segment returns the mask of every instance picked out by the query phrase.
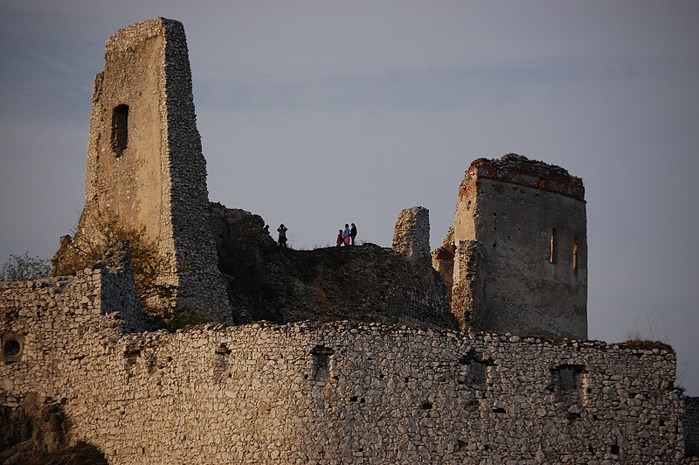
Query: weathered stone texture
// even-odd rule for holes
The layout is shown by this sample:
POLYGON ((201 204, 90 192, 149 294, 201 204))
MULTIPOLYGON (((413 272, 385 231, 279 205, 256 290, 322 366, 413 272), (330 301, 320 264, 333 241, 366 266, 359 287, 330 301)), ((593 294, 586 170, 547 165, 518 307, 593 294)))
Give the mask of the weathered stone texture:
POLYGON ((21 318, 3 322, 0 330, 28 335, 23 359, 0 365, 2 404, 15 404, 30 393, 63 401, 63 408, 71 420, 71 439, 99 446, 111 464, 170 463, 445 463, 676 463, 682 459, 681 441, 682 401, 674 386, 675 354, 669 350, 628 348, 596 342, 552 341, 536 338, 342 322, 320 324, 300 323, 285 325, 254 324, 237 327, 209 326, 171 333, 117 334, 117 319, 101 315, 88 303, 88 311, 67 319, 62 311, 49 314, 38 308, 24 311, 21 318))
MULTIPOLYGON (((562 168, 531 160, 518 155, 508 154, 497 160, 478 159, 472 163, 460 187, 453 229, 454 262, 453 291, 464 286, 460 279, 469 279, 470 272, 465 274, 456 264, 462 261, 459 244, 463 241, 479 241, 484 247, 484 259, 473 264, 479 266, 484 288, 482 306, 472 312, 472 321, 463 321, 481 330, 582 338, 587 338, 587 318, 586 314, 587 278, 586 214, 582 181, 570 175, 562 168)), ((453 310, 471 306, 470 302, 457 301, 455 296, 452 300, 453 310)))
POLYGON ((429 263, 431 259, 430 244, 430 233, 429 210, 421 206, 416 206, 401 211, 395 224, 392 245, 393 250, 420 262, 429 263))
POLYGON ((116 215, 125 227, 137 230, 144 228, 148 239, 157 243, 161 255, 169 266, 161 281, 175 286, 177 290, 175 305, 183 310, 224 321, 231 317, 223 280, 216 266, 216 250, 208 215, 209 205, 206 181, 206 165, 196 124, 186 37, 181 22, 160 18, 128 26, 117 32, 107 42, 105 54, 105 70, 95 77, 88 148, 86 186, 86 204, 80 219, 78 233, 86 236, 97 235, 95 219, 101 215, 116 215), (123 136, 122 145, 115 143, 119 130, 123 136))
MULTIPOLYGON (((586 337, 586 240, 583 182, 561 168, 509 154, 499 160, 475 160, 462 183, 455 221, 441 248, 430 259, 428 211, 420 206, 400 213, 392 250, 372 245, 304 251, 277 248, 259 216, 208 202, 205 165, 195 119, 185 37, 181 23, 160 18, 123 28, 107 42, 105 71, 95 78, 86 181, 86 203, 77 234, 90 234, 90 214, 112 212, 159 243, 164 257, 172 257, 170 279, 179 286, 180 305, 236 324, 263 319, 275 321, 235 326, 212 324, 175 332, 147 332, 131 274, 128 248, 118 244, 103 261, 74 275, 21 283, 0 282, 0 422, 0 433, 13 428, 36 428, 36 450, 45 452, 70 444, 85 444, 112 464, 231 463, 267 464, 504 463, 667 464, 699 462, 684 455, 696 451, 697 402, 674 387, 676 356, 670 348, 656 344, 624 345, 566 339, 559 336, 586 337), (54 409, 55 429, 42 417, 18 422, 27 408, 41 412, 46 405, 54 409), (517 335, 505 331, 550 334, 557 338, 517 335), (438 276, 452 287, 447 295, 438 276), (237 304, 231 314, 227 298, 237 304), (458 333, 454 312, 464 331, 458 333), (122 125, 128 113, 128 133, 122 125)), ((0 448, 15 447, 28 434, 0 438, 0 448)))
POLYGON ((687 456, 699 457, 699 397, 685 397, 685 414, 683 422, 685 437, 685 452, 687 456))
POLYGON ((459 322, 462 330, 472 327, 479 328, 479 322, 476 318, 484 313, 485 291, 485 277, 486 273, 484 264, 486 251, 484 246, 479 241, 460 241, 454 258, 458 258, 453 267, 453 280, 455 284, 452 289, 452 311, 459 322))

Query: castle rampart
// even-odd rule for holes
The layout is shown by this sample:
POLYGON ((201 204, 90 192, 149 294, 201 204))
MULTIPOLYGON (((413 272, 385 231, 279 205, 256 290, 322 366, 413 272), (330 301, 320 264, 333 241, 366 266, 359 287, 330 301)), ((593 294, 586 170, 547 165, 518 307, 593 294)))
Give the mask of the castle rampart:
MULTIPOLYGON (((429 265, 429 219, 422 206, 402 212, 396 227, 395 251, 373 245, 300 251, 279 248, 263 229, 264 221, 257 215, 208 203, 205 163, 196 126, 185 36, 181 23, 160 18, 126 27, 107 41, 105 71, 95 78, 89 145, 85 206, 77 234, 93 234, 94 216, 116 214, 123 225, 144 230, 171 262, 168 276, 178 287, 178 305, 240 326, 215 323, 171 332, 149 332, 136 295, 127 248, 113 247, 107 259, 74 275, 21 283, 0 282, 0 433, 25 428, 34 435, 29 417, 19 426, 1 422, 50 405, 56 415, 42 418, 42 427, 66 418, 56 448, 83 442, 105 455, 110 464, 233 463, 263 464, 508 463, 665 464, 694 463, 684 455, 696 454, 697 404, 675 387, 676 357, 671 347, 658 343, 609 344, 579 340, 587 337, 586 302, 587 268, 584 190, 580 179, 555 166, 509 154, 498 160, 475 160, 460 187, 456 218, 442 247, 432 255, 436 273, 429 265), (226 291, 237 308, 231 313, 226 291)), ((4 440, 0 454, 15 454, 27 438, 4 440)))
MULTIPOLYGON (((554 341, 537 338, 343 322, 276 325, 257 324, 235 327, 209 326, 172 333, 118 334, 118 321, 109 315, 99 316, 93 304, 82 318, 64 318, 61 312, 45 313, 36 305, 27 305, 21 319, 4 321, 0 331, 27 334, 24 358, 0 365, 3 404, 12 406, 30 393, 59 401, 72 422, 71 441, 83 440, 102 449, 111 464, 178 463, 500 463, 515 460, 526 463, 675 463, 683 457, 682 423, 683 403, 673 384, 676 360, 674 352, 660 347, 636 348, 570 340, 554 341)), ((82 275, 73 285, 89 287, 90 281, 82 275)))

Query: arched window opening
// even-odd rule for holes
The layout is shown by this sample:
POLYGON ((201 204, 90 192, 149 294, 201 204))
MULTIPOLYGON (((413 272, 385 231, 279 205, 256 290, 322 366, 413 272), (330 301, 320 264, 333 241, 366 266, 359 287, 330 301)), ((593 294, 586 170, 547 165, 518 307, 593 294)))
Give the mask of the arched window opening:
POLYGON ((119 157, 127 147, 128 141, 128 117, 129 109, 128 105, 123 104, 114 108, 112 118, 112 124, 111 145, 117 157, 119 157))

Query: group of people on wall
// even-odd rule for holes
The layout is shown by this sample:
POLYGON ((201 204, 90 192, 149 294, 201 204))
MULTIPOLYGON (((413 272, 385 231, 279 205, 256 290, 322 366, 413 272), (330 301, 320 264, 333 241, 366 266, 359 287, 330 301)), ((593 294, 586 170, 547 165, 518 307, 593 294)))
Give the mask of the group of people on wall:
MULTIPOLYGON (((355 239, 357 235, 357 227, 353 222, 351 224, 345 224, 343 229, 339 229, 335 246, 339 247, 355 246, 355 239)), ((278 245, 283 248, 287 248, 287 238, 286 233, 288 229, 283 223, 277 228, 278 236, 278 245)), ((269 226, 265 224, 264 231, 269 235, 269 226)))
POLYGON ((355 224, 351 222, 351 227, 348 223, 344 225, 344 230, 340 229, 337 236, 336 243, 336 247, 349 246, 355 246, 355 239, 357 235, 357 228, 355 224))

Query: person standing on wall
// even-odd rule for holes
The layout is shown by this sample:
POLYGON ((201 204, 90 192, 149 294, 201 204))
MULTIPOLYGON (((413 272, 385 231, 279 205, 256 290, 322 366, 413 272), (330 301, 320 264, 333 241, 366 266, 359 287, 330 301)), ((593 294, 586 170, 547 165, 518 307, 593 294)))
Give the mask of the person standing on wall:
POLYGON ((355 224, 353 223, 351 223, 350 233, 351 241, 351 245, 354 246, 355 244, 355 239, 357 235, 357 228, 355 224))
POLYGON ((343 243, 343 232, 341 228, 338 232, 337 238, 336 241, 336 245, 337 247, 341 247, 343 243))
POLYGON ((287 248, 287 239, 286 234, 287 228, 283 225, 285 224, 280 224, 279 228, 277 230, 279 234, 278 239, 278 244, 280 247, 287 248))
POLYGON ((351 238, 350 236, 351 232, 350 229, 349 224, 345 224, 345 228, 342 233, 344 245, 349 247, 351 238))

